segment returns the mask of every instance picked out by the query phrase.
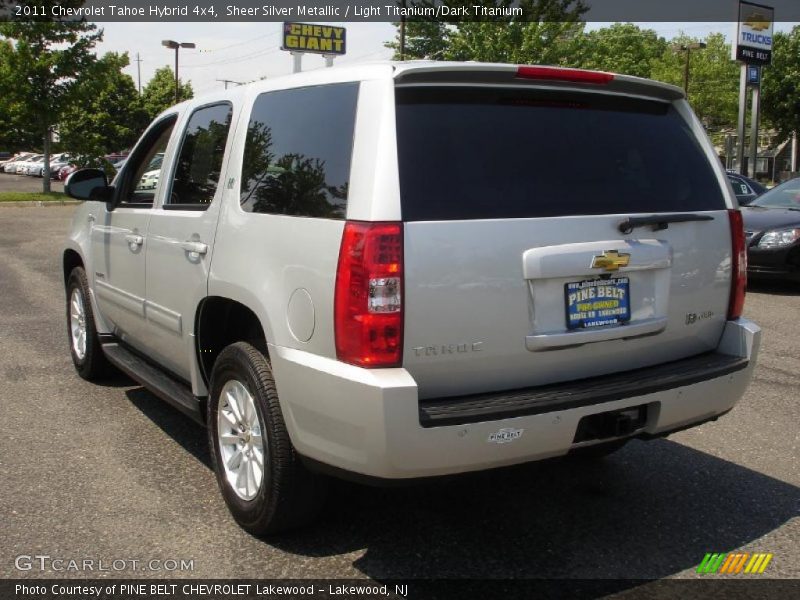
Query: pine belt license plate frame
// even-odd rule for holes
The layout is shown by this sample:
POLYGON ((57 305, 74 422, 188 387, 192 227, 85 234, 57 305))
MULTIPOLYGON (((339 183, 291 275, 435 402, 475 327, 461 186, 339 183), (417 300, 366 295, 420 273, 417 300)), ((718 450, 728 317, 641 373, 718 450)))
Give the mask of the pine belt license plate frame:
POLYGON ((571 331, 590 329, 601 327, 622 325, 630 321, 631 317, 630 290, 630 281, 628 277, 609 277, 588 279, 564 283, 565 318, 567 329, 571 331), (570 298, 573 293, 577 296, 570 298))

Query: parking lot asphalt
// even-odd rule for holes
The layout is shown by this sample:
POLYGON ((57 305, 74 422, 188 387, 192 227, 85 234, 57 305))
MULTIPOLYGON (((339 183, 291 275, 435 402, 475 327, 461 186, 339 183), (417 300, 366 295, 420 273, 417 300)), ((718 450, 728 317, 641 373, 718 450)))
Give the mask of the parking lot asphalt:
POLYGON ((91 572, 17 571, 14 559, 20 555, 103 560, 192 559, 194 570, 179 572, 125 570, 112 576, 400 578, 647 578, 692 577, 705 553, 742 550, 775 554, 767 570, 772 577, 800 578, 800 287, 755 285, 748 296, 745 315, 761 324, 764 332, 758 367, 746 396, 729 415, 715 422, 653 442, 634 441, 620 452, 591 466, 560 459, 403 488, 379 489, 337 482, 320 521, 306 530, 268 540, 251 537, 234 524, 221 499, 211 468, 203 430, 130 380, 119 378, 102 385, 91 385, 74 374, 67 347, 60 251, 74 207, 0 208, 0 289, 3 301, 0 316, 0 516, 0 577, 100 576, 91 572))
MULTIPOLYGON (((0 192, 42 192, 42 187, 43 183, 42 178, 22 175, 13 175, 0 172, 0 192)), ((63 192, 63 182, 56 180, 51 180, 51 192, 63 192)))

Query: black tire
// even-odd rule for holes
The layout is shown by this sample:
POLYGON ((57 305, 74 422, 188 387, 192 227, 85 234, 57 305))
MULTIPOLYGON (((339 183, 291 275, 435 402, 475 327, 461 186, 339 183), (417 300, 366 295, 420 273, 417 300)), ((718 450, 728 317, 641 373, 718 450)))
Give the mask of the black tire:
POLYGON ((66 310, 67 332, 72 360, 76 370, 83 379, 90 381, 94 381, 108 377, 113 371, 104 354, 97 334, 89 292, 89 287, 85 272, 82 267, 75 267, 68 277, 66 289, 66 310), (83 304, 86 333, 86 345, 84 354, 81 358, 76 351, 71 328, 71 317, 70 308, 74 290, 79 293, 83 304))
POLYGON ((602 459, 622 449, 628 443, 629 439, 623 439, 581 448, 574 450, 569 453, 568 457, 572 459, 590 461, 602 459))
POLYGON ((238 342, 223 349, 214 364, 207 413, 208 435, 214 469, 222 495, 233 517, 242 528, 256 536, 279 533, 308 524, 317 516, 324 502, 327 490, 327 481, 325 477, 307 470, 296 453, 285 426, 269 361, 250 343, 238 342), (253 399, 261 426, 264 449, 263 479, 255 497, 249 500, 244 499, 236 493, 227 478, 222 462, 217 419, 223 386, 232 380, 242 383, 253 399))

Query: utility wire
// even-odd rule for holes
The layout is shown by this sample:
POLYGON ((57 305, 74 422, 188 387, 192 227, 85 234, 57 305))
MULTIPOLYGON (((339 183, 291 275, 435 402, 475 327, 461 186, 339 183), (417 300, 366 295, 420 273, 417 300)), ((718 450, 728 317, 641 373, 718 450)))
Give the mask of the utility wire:
POLYGON ((244 41, 221 47, 217 48, 207 49, 201 49, 199 53, 208 53, 219 52, 250 43, 262 39, 266 39, 281 32, 280 30, 263 35, 260 35, 250 39, 244 41))
POLYGON ((186 65, 181 65, 181 69, 190 68, 198 68, 221 65, 231 64, 248 60, 261 56, 264 56, 279 51, 280 47, 273 47, 275 48, 261 49, 249 54, 243 55, 239 57, 234 57, 211 62, 186 65))

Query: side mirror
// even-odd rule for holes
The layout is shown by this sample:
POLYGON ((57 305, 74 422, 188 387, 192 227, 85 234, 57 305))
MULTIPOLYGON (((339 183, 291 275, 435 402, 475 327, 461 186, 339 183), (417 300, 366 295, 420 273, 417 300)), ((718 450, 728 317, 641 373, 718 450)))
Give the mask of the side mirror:
POLYGON ((81 169, 74 172, 67 178, 64 189, 66 194, 71 197, 80 200, 84 200, 99 201, 108 203, 112 201, 113 197, 113 188, 109 186, 106 174, 100 169, 88 168, 90 169, 81 169))

